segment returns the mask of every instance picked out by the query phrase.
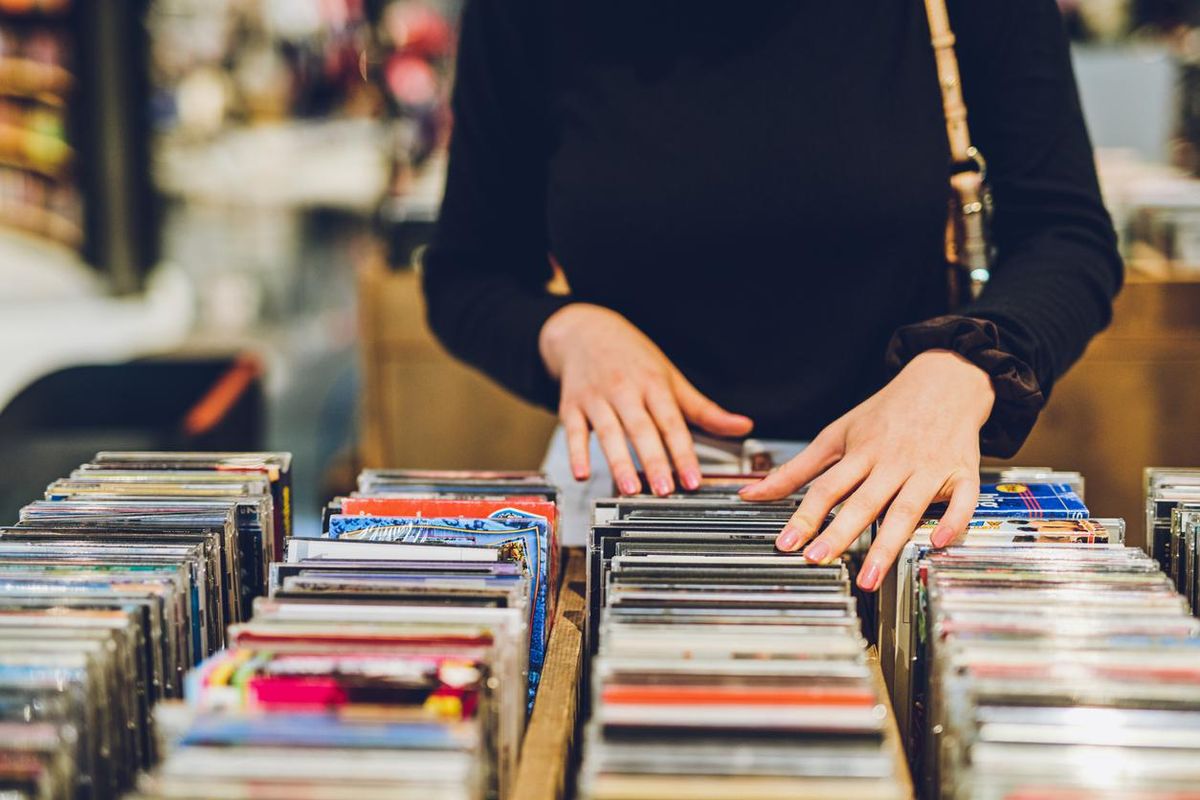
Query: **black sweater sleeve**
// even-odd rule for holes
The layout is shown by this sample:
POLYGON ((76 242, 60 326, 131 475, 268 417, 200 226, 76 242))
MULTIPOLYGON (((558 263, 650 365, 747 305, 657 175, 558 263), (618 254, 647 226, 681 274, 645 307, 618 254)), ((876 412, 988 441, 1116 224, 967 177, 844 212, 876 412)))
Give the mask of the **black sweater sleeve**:
POLYGON ((993 235, 999 256, 982 296, 958 311, 957 316, 900 330, 892 346, 905 351, 900 362, 922 348, 951 347, 972 340, 976 353, 988 353, 976 362, 992 370, 999 398, 990 429, 984 428, 984 451, 992 455, 1012 455, 1021 446, 1056 380, 1080 357, 1090 339, 1110 322, 1113 298, 1122 284, 1123 270, 1113 227, 1100 195, 1093 154, 1079 102, 1066 36, 1055 0, 1007 0, 995 19, 962 14, 969 26, 958 37, 972 137, 987 160, 995 204, 993 235), (962 317, 981 321, 973 335, 963 338, 962 317), (1000 359, 996 347, 982 346, 985 339, 994 339, 999 351, 1016 358, 1000 359))
POLYGON ((452 107, 454 114, 447 182, 439 222, 423 260, 423 282, 429 326, 448 350, 526 399, 552 408, 556 403, 556 388, 543 367, 536 342, 545 320, 568 300, 546 293, 545 285, 551 275, 545 223, 546 117, 545 71, 538 64, 547 44, 532 0, 469 0, 464 11, 452 107))

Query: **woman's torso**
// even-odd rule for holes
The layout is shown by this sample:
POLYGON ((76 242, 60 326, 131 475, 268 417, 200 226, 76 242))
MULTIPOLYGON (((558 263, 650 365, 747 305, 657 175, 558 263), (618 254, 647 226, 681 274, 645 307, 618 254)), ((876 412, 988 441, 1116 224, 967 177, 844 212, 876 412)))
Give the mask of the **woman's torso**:
POLYGON ((921 0, 869 0, 857 3, 763 2, 734 11, 727 3, 669 0, 641 3, 550 2, 552 148, 549 163, 547 222, 551 245, 578 299, 613 307, 647 333, 701 390, 732 410, 753 416, 762 435, 805 437, 878 388, 884 380, 883 350, 896 327, 943 312, 945 275, 941 252, 947 193, 947 145, 938 89, 921 0))

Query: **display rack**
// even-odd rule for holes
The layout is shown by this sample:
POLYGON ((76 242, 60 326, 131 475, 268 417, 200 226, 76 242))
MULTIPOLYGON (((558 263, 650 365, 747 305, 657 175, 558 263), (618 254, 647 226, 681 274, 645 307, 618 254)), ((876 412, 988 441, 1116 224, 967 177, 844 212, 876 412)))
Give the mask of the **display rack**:
POLYGON ((19 231, 58 244, 101 272, 118 294, 138 290, 157 257, 157 221, 149 177, 146 114, 145 32, 141 25, 143 0, 108 0, 99 3, 80 0, 47 0, 6 6, 0 12, 0 232, 19 231))

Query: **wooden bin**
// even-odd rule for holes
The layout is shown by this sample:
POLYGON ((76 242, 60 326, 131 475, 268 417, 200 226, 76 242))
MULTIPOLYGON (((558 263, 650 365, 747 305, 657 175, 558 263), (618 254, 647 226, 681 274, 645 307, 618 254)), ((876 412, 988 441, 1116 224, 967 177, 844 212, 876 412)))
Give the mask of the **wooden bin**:
POLYGON ((555 422, 553 416, 510 395, 482 375, 458 362, 445 352, 427 329, 418 273, 414 269, 390 270, 375 260, 360 270, 358 278, 359 328, 363 378, 360 456, 364 466, 460 469, 529 469, 539 467, 555 422))
POLYGON ((578 718, 583 674, 583 632, 585 620, 586 554, 580 547, 564 550, 563 576, 555 618, 538 692, 525 735, 512 794, 516 800, 559 800, 573 794, 574 767, 577 762, 576 736, 580 722, 578 718))

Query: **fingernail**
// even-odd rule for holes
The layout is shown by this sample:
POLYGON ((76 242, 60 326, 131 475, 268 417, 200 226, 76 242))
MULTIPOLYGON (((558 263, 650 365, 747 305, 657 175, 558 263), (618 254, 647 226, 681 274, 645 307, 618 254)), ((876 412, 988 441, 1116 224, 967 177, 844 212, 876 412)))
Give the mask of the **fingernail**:
POLYGON ((788 552, 792 551, 797 547, 799 540, 799 536, 798 532, 792 529, 786 529, 777 537, 776 544, 777 549, 784 552, 788 552))
POLYGON ((874 591, 877 587, 880 575, 880 570, 878 565, 873 562, 868 561, 860 575, 858 581, 859 587, 866 591, 874 591))
POLYGON ((826 542, 818 540, 809 545, 805 550, 804 555, 807 560, 813 563, 818 563, 825 564, 830 555, 830 547, 826 542))
POLYGON ((619 487, 622 494, 629 495, 637 494, 641 488, 639 482, 633 478, 624 478, 619 483, 619 487))
POLYGON ((655 494, 661 496, 665 496, 670 494, 673 488, 670 481, 664 478, 654 480, 653 487, 655 494))
POLYGON ((700 473, 696 470, 686 470, 681 475, 680 479, 684 488, 690 491, 699 488, 701 481, 700 473))
POLYGON ((947 525, 939 524, 935 529, 931 535, 931 543, 934 547, 939 548, 943 547, 953 538, 951 529, 947 525))
POLYGON ((573 476, 576 481, 583 481, 588 479, 588 469, 578 466, 573 469, 573 476))

